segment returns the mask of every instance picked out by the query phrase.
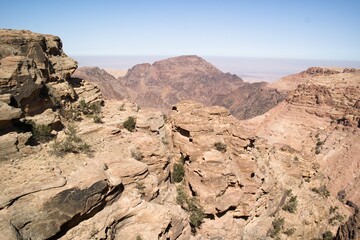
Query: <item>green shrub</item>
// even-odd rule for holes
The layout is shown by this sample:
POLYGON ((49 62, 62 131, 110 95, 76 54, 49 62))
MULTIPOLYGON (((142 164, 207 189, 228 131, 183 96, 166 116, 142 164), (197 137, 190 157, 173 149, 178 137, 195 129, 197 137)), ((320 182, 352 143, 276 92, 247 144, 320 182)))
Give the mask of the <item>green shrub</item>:
POLYGON ((327 188, 326 185, 323 185, 318 188, 312 188, 311 190, 316 193, 325 198, 329 197, 330 195, 330 193, 327 188))
POLYGON ((83 99, 79 101, 79 103, 78 108, 80 112, 81 112, 85 115, 99 114, 101 111, 101 105, 98 103, 86 103, 84 99, 83 99))
POLYGON ((295 228, 292 228, 285 230, 283 233, 288 236, 292 236, 293 234, 296 230, 295 228))
POLYGON ((173 169, 172 178, 174 182, 180 182, 182 181, 185 174, 184 165, 181 163, 175 163, 173 167, 173 169))
POLYGON ((272 221, 272 228, 270 232, 270 236, 274 238, 275 237, 278 235, 283 228, 284 224, 284 218, 277 218, 272 221))
POLYGON ((330 216, 331 216, 329 220, 329 224, 334 225, 338 222, 339 223, 343 222, 345 218, 346 217, 342 215, 338 212, 338 208, 336 205, 335 207, 331 206, 329 210, 330 216))
POLYGON ((185 192, 183 187, 179 186, 177 189, 177 197, 176 199, 178 204, 182 206, 190 215, 189 220, 192 227, 196 228, 200 226, 205 216, 203 208, 200 205, 195 197, 189 198, 185 192))
POLYGON ((99 123, 99 124, 103 123, 102 118, 103 117, 99 114, 95 114, 92 116, 94 123, 99 123))
POLYGON ((81 138, 76 135, 76 129, 74 125, 69 125, 67 129, 65 131, 66 136, 64 140, 60 142, 56 140, 54 142, 51 146, 52 150, 49 153, 58 157, 61 157, 69 153, 83 153, 91 157, 93 153, 93 150, 92 150, 90 145, 84 142, 81 138))
POLYGON ((53 131, 49 125, 38 124, 40 125, 35 124, 32 120, 30 123, 32 126, 32 133, 33 137, 36 141, 41 142, 41 143, 50 141, 54 136, 51 132, 53 131))
POLYGON ((176 200, 179 205, 184 205, 187 201, 187 196, 184 190, 183 186, 178 186, 177 189, 177 196, 176 200))
POLYGON ((322 236, 323 240, 332 240, 334 238, 332 232, 330 231, 326 231, 326 232, 322 234, 322 236))
POLYGON ((139 235, 137 235, 136 240, 142 240, 141 236, 139 235))
POLYGON ((291 213, 295 213, 297 209, 297 196, 291 196, 289 200, 282 208, 284 211, 287 211, 291 213))
POLYGON ((128 117, 126 121, 123 123, 124 129, 125 127, 128 131, 133 132, 135 130, 136 124, 136 119, 133 117, 128 117))
POLYGON ((216 142, 214 145, 215 149, 221 152, 226 152, 227 145, 224 143, 220 142, 216 142))

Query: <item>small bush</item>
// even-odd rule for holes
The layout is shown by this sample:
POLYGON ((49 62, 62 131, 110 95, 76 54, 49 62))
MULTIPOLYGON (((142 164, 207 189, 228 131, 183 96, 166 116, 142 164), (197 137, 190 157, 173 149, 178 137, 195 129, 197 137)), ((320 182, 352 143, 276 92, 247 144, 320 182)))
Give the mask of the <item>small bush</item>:
POLYGON ((334 238, 332 232, 330 231, 326 231, 326 232, 322 234, 322 236, 323 240, 332 240, 334 238))
POLYGON ((90 145, 86 143, 80 138, 76 135, 76 130, 75 126, 71 125, 70 124, 66 130, 65 129, 66 138, 61 142, 60 142, 56 140, 54 142, 51 146, 52 150, 49 153, 58 157, 61 157, 69 153, 83 153, 91 157, 93 153, 93 150, 92 150, 90 145))
POLYGON ((270 232, 270 236, 274 238, 275 237, 278 235, 283 228, 284 224, 284 218, 277 218, 272 221, 272 228, 270 232))
POLYGON ((330 193, 327 188, 326 185, 323 185, 318 188, 312 188, 311 190, 316 193, 325 198, 329 197, 330 195, 330 193))
POLYGON ((182 163, 175 163, 173 169, 172 178, 174 182, 180 182, 182 181, 185 174, 185 172, 184 167, 182 163))
POLYGON ((123 123, 124 129, 125 127, 128 131, 133 132, 135 129, 136 125, 136 121, 134 117, 128 117, 126 121, 123 123))
POLYGON ((221 152, 226 152, 227 145, 224 143, 220 142, 216 142, 214 145, 215 149, 221 152))
POLYGON ((176 200, 179 205, 184 205, 187 201, 187 196, 185 192, 183 187, 182 186, 178 186, 177 189, 177 195, 176 200))
POLYGON ((185 192, 183 187, 179 186, 177 189, 177 197, 176 199, 178 204, 182 206, 190 215, 189 219, 190 221, 190 225, 195 228, 199 227, 201 224, 205 215, 203 209, 200 205, 195 197, 189 198, 185 192))
POLYGON ((51 132, 52 130, 50 126, 41 124, 38 125, 31 121, 32 129, 32 133, 33 137, 36 141, 41 142, 41 143, 50 141, 54 136, 51 132))
POLYGON ((289 200, 282 208, 284 211, 287 211, 291 213, 295 213, 297 209, 297 196, 291 196, 289 200))
POLYGON ((89 115, 98 114, 101 112, 101 105, 98 103, 86 103, 83 99, 79 101, 79 103, 78 108, 80 112, 81 112, 85 115, 89 115))
POLYGON ((204 217, 205 217, 204 211, 202 207, 199 204, 196 198, 194 197, 193 197, 188 201, 188 205, 190 214, 190 224, 194 227, 196 228, 200 226, 204 217))
POLYGON ((103 123, 102 118, 103 117, 99 114, 95 114, 92 116, 94 123, 99 123, 99 124, 103 123))
POLYGON ((137 235, 136 240, 142 240, 141 236, 139 235, 137 235))
POLYGON ((331 216, 331 218, 329 220, 329 224, 334 225, 338 222, 340 223, 344 221, 345 218, 346 217, 338 213, 338 208, 336 205, 335 207, 331 206, 329 210, 329 212, 331 216))
POLYGON ((291 228, 286 230, 283 232, 283 233, 288 236, 292 236, 296 230, 295 228, 291 228))

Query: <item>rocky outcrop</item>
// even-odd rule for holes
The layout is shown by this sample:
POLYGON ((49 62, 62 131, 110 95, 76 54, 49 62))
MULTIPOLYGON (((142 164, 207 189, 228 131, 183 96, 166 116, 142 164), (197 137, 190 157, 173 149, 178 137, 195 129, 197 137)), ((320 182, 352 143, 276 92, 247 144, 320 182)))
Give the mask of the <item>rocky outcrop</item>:
POLYGON ((2 130, 11 126, 12 124, 10 120, 17 119, 22 116, 34 115, 40 113, 46 109, 54 106, 63 99, 75 97, 72 89, 68 87, 67 80, 77 67, 76 62, 69 58, 63 53, 61 40, 57 36, 39 34, 28 31, 8 30, 0 29, 0 94, 4 100, 2 105, 7 104, 7 109, 14 108, 13 114, 9 114, 1 120, 2 130))

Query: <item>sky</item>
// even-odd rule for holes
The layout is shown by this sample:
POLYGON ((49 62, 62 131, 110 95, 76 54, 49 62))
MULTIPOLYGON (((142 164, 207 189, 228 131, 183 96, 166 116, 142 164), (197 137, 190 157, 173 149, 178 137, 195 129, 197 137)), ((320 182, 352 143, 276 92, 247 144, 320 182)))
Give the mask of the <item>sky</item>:
POLYGON ((259 58, 323 59, 332 60, 360 61, 360 0, 196 0, 142 0, 116 0, 65 0, 59 1, 43 0, 19 1, 0 1, 0 28, 27 29, 36 32, 57 35, 62 39, 65 52, 69 55, 92 55, 133 56, 158 55, 171 56, 193 54, 204 56, 244 57, 259 58))

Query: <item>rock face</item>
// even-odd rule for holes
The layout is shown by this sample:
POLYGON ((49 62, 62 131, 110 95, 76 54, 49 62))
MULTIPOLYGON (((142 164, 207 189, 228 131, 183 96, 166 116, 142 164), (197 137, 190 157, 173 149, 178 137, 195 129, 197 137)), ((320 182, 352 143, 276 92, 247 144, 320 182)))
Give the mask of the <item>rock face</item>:
POLYGON ((90 81, 99 85, 104 95, 110 99, 121 99, 127 95, 131 101, 135 102, 141 107, 151 107, 156 108, 168 113, 171 106, 182 100, 193 100, 198 101, 206 105, 220 105, 228 108, 233 115, 241 119, 247 119, 261 114, 267 111, 284 99, 285 95, 280 93, 274 89, 267 88, 265 82, 261 83, 252 84, 244 82, 240 77, 228 73, 224 73, 203 59, 197 56, 180 56, 159 61, 152 64, 139 64, 130 69, 124 77, 120 77, 117 81, 103 70, 96 68, 81 68, 76 73, 79 77, 90 81), (120 95, 116 95, 113 90, 120 95))
MULTIPOLYGON (((59 88, 59 85, 66 85, 66 81, 75 70, 77 66, 76 62, 66 56, 62 50, 62 43, 58 37, 50 35, 44 35, 33 33, 29 31, 6 30, 0 29, 0 95, 6 96, 4 103, 16 108, 20 108, 22 115, 33 115, 43 111, 45 109, 54 106, 55 102, 63 99, 67 97, 74 97, 71 90, 62 92, 63 88, 59 88)), ((16 113, 14 117, 6 120, 16 119, 16 113)))
POLYGON ((245 85, 225 95, 219 95, 213 105, 218 105, 223 106, 230 110, 233 115, 240 119, 247 119, 264 114, 266 112, 278 104, 286 98, 286 93, 278 91, 276 88, 271 88, 268 83, 262 82, 258 83, 246 84, 245 85))

